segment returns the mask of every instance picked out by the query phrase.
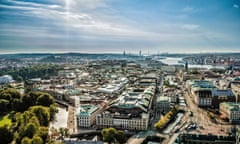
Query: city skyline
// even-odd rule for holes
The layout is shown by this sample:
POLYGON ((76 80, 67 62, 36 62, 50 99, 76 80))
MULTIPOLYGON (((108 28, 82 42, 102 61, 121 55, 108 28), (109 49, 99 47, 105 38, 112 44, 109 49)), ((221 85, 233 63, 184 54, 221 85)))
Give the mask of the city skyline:
POLYGON ((180 2, 175 0, 173 1, 150 1, 136 0, 132 1, 122 0, 91 0, 80 0, 76 1, 72 0, 61 0, 57 1, 51 0, 31 0, 27 1, 19 0, 2 0, 0 3, 0 53, 31 53, 38 52, 57 53, 70 52, 93 53, 121 53, 124 51, 131 53, 133 52, 137 53, 140 49, 143 54, 163 52, 176 53, 234 52, 239 52, 240 43, 239 39, 240 19, 239 0, 224 0, 220 1, 216 0, 208 1, 194 1, 184 0, 180 2))

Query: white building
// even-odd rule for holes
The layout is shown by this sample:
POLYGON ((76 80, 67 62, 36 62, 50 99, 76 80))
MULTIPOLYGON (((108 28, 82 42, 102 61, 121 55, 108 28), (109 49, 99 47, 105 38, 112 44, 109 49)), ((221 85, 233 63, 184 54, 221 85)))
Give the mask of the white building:
POLYGON ((97 114, 96 123, 99 128, 112 127, 123 129, 143 130, 147 130, 148 126, 150 111, 152 104, 152 97, 154 96, 156 87, 152 86, 149 87, 144 89, 134 89, 130 92, 123 93, 120 97, 110 103, 108 108, 102 113, 98 115, 97 114))
POLYGON ((106 111, 104 113, 97 115, 96 122, 97 126, 101 128, 110 127, 114 127, 122 129, 126 129, 141 130, 147 130, 148 127, 149 115, 148 113, 141 113, 141 116, 139 117, 133 117, 129 115, 116 114, 110 113, 106 111))
POLYGON ((13 80, 12 76, 8 75, 2 75, 4 76, 0 76, 0 84, 3 84, 13 82, 13 80))
POLYGON ((240 123, 240 103, 226 102, 222 103, 220 105, 220 112, 226 116, 229 120, 229 122, 234 123, 240 123))
POLYGON ((79 127, 83 127, 87 128, 93 126, 91 125, 95 124, 96 120, 96 116, 100 111, 100 107, 95 105, 89 104, 85 105, 81 105, 79 108, 78 107, 76 111, 77 115, 76 113, 77 120, 77 124, 79 127))

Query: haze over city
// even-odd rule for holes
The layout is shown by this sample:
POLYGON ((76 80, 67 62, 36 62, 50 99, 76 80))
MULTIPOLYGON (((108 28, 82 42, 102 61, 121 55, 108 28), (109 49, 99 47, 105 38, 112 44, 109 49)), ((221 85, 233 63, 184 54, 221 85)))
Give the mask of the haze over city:
POLYGON ((139 49, 143 53, 156 53, 160 52, 181 53, 189 52, 193 53, 206 52, 239 52, 240 43, 239 38, 240 22, 240 18, 239 0, 215 0, 207 1, 197 0, 193 1, 189 0, 181 0, 183 1, 173 0, 171 1, 165 0, 158 1, 134 0, 41 0, 0 0, 0 53, 24 53, 47 52, 53 53, 58 52, 106 53, 121 53, 124 51, 131 53, 138 53, 139 49))

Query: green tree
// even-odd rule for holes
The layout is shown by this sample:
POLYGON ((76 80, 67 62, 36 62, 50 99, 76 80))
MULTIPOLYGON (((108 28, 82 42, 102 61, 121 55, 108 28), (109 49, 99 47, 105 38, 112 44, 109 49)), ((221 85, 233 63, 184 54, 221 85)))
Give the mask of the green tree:
POLYGON ((7 125, 0 127, 0 140, 1 144, 6 144, 10 143, 13 139, 13 134, 10 130, 7 125))
POLYGON ((3 99, 10 101, 12 98, 10 93, 8 93, 4 90, 0 92, 0 98, 3 99))
POLYGON ((38 131, 38 127, 33 123, 28 123, 30 124, 27 124, 25 129, 24 132, 24 136, 26 136, 30 138, 32 138, 36 133, 38 131))
POLYGON ((50 115, 50 119, 51 121, 55 119, 55 115, 58 111, 55 104, 51 104, 49 108, 50 115))
POLYGON ((8 107, 9 101, 4 99, 0 99, 0 113, 6 113, 4 112, 8 111, 8 107))
POLYGON ((28 95, 32 102, 33 102, 32 105, 35 105, 37 100, 40 95, 42 95, 42 92, 37 92, 39 91, 35 92, 29 92, 28 95))
POLYGON ((22 98, 22 103, 23 103, 22 107, 23 111, 26 110, 31 106, 35 105, 35 102, 33 97, 32 97, 28 94, 29 95, 24 95, 22 98))
POLYGON ((54 103, 54 99, 53 98, 50 94, 46 93, 41 93, 41 94, 37 99, 36 104, 39 105, 45 106, 49 106, 54 103))
POLYGON ((6 105, 5 106, 6 102, 5 100, 5 102, 3 106, 1 107, 5 108, 5 111, 0 111, 3 112, 8 112, 12 110, 19 111, 19 110, 21 103, 20 98, 21 100, 21 95, 16 89, 12 88, 8 88, 3 90, 0 92, 0 99, 3 99, 7 100, 8 102, 7 108, 6 105))
POLYGON ((20 125, 20 126, 25 127, 29 121, 29 120, 33 115, 33 113, 29 111, 25 111, 24 113, 20 115, 20 120, 19 118, 20 122, 19 121, 20 125))
POLYGON ((127 139, 125 134, 124 131, 119 130, 117 133, 116 138, 116 139, 120 144, 124 144, 126 142, 126 138, 127 139))
POLYGON ((38 133, 38 134, 42 139, 44 143, 46 143, 48 135, 48 127, 40 127, 38 133))
POLYGON ((117 132, 117 130, 115 128, 104 128, 101 132, 101 133, 103 137, 103 141, 108 142, 108 143, 115 142, 116 138, 115 140, 117 132))
POLYGON ((11 105, 11 109, 15 111, 21 111, 22 109, 21 104, 22 106, 22 103, 20 99, 16 99, 16 98, 12 100, 11 105))
POLYGON ((36 116, 32 116, 29 121, 29 122, 35 124, 38 128, 40 125, 38 118, 36 116))
POLYGON ((5 94, 9 94, 10 96, 11 97, 6 96, 11 99, 7 99, 10 100, 15 98, 20 99, 21 98, 21 94, 15 89, 13 88, 9 88, 4 90, 0 93, 0 97, 3 96, 5 96, 5 94))
POLYGON ((21 140, 21 144, 31 144, 32 143, 30 138, 26 137, 25 137, 21 140))
POLYGON ((61 139, 63 139, 67 137, 69 137, 69 129, 67 128, 59 128, 59 132, 61 136, 61 139))
POLYGON ((41 126, 48 126, 50 119, 50 117, 49 108, 42 106, 32 106, 31 108, 30 106, 30 111, 37 117, 39 121, 41 126))
POLYGON ((34 136, 32 139, 32 144, 43 144, 43 142, 42 138, 38 136, 34 136))

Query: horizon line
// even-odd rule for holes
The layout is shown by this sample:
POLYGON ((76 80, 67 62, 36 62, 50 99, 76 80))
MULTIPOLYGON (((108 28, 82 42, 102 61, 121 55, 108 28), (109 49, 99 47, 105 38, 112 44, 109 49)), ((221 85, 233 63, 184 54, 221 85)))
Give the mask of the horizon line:
MULTIPOLYGON (((74 52, 68 51, 70 52, 14 52, 4 53, 0 53, 0 55, 22 55, 27 54, 25 55, 38 54, 52 54, 50 55, 59 54, 118 54, 123 55, 123 51, 122 53, 118 52, 107 52, 101 53, 103 52, 74 52)), ((183 52, 164 52, 160 53, 156 52, 148 55, 149 54, 142 54, 142 56, 148 56, 157 55, 174 54, 184 55, 187 54, 240 54, 240 50, 239 52, 228 51, 230 52, 227 51, 223 52, 193 52, 189 53, 183 52)), ((137 51, 136 53, 130 52, 126 52, 125 50, 127 56, 128 55, 139 55, 139 54, 137 51)))

